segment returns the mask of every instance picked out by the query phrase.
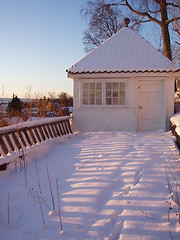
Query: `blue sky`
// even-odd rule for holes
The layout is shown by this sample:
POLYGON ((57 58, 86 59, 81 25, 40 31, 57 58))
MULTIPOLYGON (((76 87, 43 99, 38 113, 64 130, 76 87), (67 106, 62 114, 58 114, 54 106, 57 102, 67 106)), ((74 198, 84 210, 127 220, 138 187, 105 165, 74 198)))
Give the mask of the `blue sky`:
POLYGON ((83 4, 85 4, 86 0, 0 0, 0 73, 0 97, 2 97, 4 88, 4 97, 12 97, 13 93, 20 97, 24 97, 31 87, 31 95, 48 95, 48 92, 60 93, 61 91, 65 91, 72 95, 73 91, 73 80, 66 78, 66 69, 85 55, 82 40, 82 33, 88 25, 80 16, 80 10, 83 4))
MULTIPOLYGON (((25 97, 31 88, 31 97, 48 95, 49 92, 55 92, 56 95, 62 91, 73 94, 73 81, 67 78, 66 69, 85 56, 82 40, 82 33, 88 26, 84 19, 80 18, 80 10, 87 0, 0 0, 0 97, 12 97, 13 93, 20 97, 25 97)), ((140 34, 155 45, 157 39, 153 39, 152 32, 155 33, 155 30, 148 23, 140 34)), ((158 31, 155 35, 159 36, 158 31)))

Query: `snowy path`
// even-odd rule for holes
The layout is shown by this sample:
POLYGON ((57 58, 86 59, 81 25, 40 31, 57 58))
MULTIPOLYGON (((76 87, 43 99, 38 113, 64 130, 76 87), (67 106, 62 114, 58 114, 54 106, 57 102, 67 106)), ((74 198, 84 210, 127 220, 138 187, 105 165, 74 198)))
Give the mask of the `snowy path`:
POLYGON ((102 133, 86 133, 73 136, 61 142, 57 140, 50 146, 48 152, 46 153, 48 142, 42 148, 45 154, 40 156, 38 151, 34 150, 34 154, 28 162, 27 169, 27 187, 24 186, 24 174, 19 171, 12 169, 5 173, 0 173, 0 213, 2 217, 0 219, 0 231, 2 240, 9 239, 20 239, 24 240, 29 239, 37 240, 41 239, 45 240, 52 239, 70 239, 119 240, 143 239, 151 240, 180 239, 180 233, 176 227, 177 219, 176 215, 172 213, 170 225, 167 223, 168 201, 168 193, 167 183, 164 166, 164 160, 176 157, 177 150, 174 146, 172 133, 145 133, 106 132, 102 133), (42 203, 45 225, 43 226, 40 209, 37 198, 29 197, 30 193, 38 192, 37 180, 34 160, 36 157, 43 198, 51 209, 51 201, 45 164, 48 163, 48 166, 55 198, 56 209, 58 212, 57 203, 55 179, 58 179, 61 198, 60 199, 63 229, 64 233, 60 235, 59 219, 57 214, 48 215, 49 210, 42 201, 42 203), (7 224, 7 199, 8 191, 10 196, 10 225, 7 224), (21 214, 23 218, 16 224, 21 214))

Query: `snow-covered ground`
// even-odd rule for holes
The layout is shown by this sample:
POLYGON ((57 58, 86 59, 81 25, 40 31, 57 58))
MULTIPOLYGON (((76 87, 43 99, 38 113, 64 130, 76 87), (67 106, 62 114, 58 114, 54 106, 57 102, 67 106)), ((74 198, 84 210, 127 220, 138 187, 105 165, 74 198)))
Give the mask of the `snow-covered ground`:
POLYGON ((5 240, 50 240, 63 239, 72 240, 99 239, 110 240, 132 240, 141 239, 146 240, 169 239, 180 240, 180 229, 177 224, 178 218, 173 208, 170 214, 170 224, 168 220, 169 194, 164 162, 176 159, 179 153, 174 144, 171 132, 163 133, 159 132, 149 133, 105 132, 98 133, 81 133, 52 140, 32 148, 25 156, 27 162, 26 171, 20 171, 18 158, 16 167, 12 162, 8 167, 8 171, 0 172, 0 239, 5 240), (53 209, 49 187, 46 164, 47 164, 51 181, 56 211, 51 211, 53 209), (62 228, 61 232, 58 210, 58 203, 56 179, 59 187, 62 228), (25 172, 27 177, 27 187, 26 182, 25 172), (40 189, 38 182, 39 177, 40 189))

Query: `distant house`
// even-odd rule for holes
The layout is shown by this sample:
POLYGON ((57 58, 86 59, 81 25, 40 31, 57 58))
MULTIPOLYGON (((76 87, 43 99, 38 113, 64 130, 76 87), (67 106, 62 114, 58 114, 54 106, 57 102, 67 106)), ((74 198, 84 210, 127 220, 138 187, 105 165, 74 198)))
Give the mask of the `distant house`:
POLYGON ((67 70, 68 77, 74 80, 73 124, 73 131, 112 131, 116 130, 131 131, 149 131, 161 129, 166 130, 169 128, 169 118, 174 114, 174 82, 180 75, 180 68, 178 68, 167 58, 144 39, 135 31, 127 27, 125 27, 118 32, 67 70))

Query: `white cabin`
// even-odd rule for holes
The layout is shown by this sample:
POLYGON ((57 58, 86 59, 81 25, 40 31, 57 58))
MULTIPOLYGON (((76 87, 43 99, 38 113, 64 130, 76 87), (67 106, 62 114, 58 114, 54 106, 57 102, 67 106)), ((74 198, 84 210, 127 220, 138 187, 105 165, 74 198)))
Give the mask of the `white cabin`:
POLYGON ((165 130, 169 129, 169 120, 174 112, 174 82, 180 75, 180 68, 178 68, 167 58, 144 39, 135 31, 130 28, 125 27, 108 39, 100 46, 91 52, 67 70, 68 77, 73 79, 74 84, 73 120, 72 125, 73 131, 144 131, 165 130))

